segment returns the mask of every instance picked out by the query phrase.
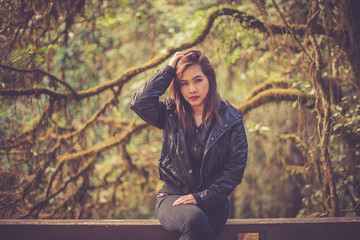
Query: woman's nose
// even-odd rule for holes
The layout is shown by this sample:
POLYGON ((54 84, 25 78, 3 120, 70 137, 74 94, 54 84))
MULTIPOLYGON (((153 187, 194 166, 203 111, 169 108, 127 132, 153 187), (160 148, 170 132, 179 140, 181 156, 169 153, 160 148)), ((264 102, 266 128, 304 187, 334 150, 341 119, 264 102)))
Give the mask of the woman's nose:
POLYGON ((197 88, 193 85, 190 85, 190 90, 189 88, 190 93, 194 93, 197 92, 197 88))

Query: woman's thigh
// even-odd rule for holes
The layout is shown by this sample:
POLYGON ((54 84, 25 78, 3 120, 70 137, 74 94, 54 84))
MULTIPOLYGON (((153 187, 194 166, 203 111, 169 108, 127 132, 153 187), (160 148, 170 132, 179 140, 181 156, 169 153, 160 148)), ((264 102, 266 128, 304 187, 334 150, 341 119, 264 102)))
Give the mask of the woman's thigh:
POLYGON ((227 200, 220 204, 216 206, 204 210, 195 205, 185 205, 173 206, 173 204, 177 198, 178 198, 182 195, 167 195, 167 196, 158 198, 156 205, 156 211, 160 222, 164 228, 170 231, 181 232, 183 233, 187 231, 194 231, 194 227, 196 229, 195 231, 207 232, 212 235, 217 236, 221 231, 226 223, 227 219, 229 215, 229 203, 227 200))
POLYGON ((160 222, 166 229, 170 231, 174 231, 183 232, 186 225, 193 218, 208 225, 209 227, 209 223, 206 215, 200 208, 195 205, 190 204, 186 205, 173 206, 173 203, 182 195, 168 195, 157 199, 156 207, 156 211, 160 222))

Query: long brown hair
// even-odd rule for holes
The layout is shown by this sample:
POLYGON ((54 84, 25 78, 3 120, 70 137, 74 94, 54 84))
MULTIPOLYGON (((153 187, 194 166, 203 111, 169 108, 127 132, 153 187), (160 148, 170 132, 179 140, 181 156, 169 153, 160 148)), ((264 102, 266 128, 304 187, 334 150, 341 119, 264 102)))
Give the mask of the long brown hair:
POLYGON ((221 100, 218 92, 215 71, 208 59, 202 52, 195 50, 190 50, 184 54, 184 56, 180 59, 176 65, 176 74, 169 89, 171 95, 174 99, 177 108, 179 124, 184 128, 185 134, 193 135, 195 130, 193 124, 193 111, 191 105, 186 101, 182 95, 180 88, 181 88, 179 80, 182 78, 182 75, 186 68, 193 65, 199 65, 202 71, 209 81, 209 90, 205 99, 205 101, 202 119, 206 130, 208 130, 210 126, 211 122, 214 116, 221 124, 220 117, 218 113, 218 108, 219 110, 221 100))

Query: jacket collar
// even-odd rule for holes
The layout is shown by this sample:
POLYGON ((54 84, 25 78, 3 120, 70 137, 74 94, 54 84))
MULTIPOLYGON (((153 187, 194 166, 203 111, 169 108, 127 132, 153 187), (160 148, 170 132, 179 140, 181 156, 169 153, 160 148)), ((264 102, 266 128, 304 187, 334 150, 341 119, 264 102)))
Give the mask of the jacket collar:
MULTIPOLYGON (((241 121, 243 117, 242 117, 241 113, 226 100, 222 98, 220 107, 218 111, 220 117, 222 121, 222 123, 216 122, 216 123, 210 133, 204 151, 204 157, 208 151, 217 141, 217 140, 237 123, 241 121)), ((171 98, 166 98, 165 101, 167 111, 170 111, 170 114, 175 114, 172 116, 175 116, 176 110, 176 106, 174 100, 171 98)))
MULTIPOLYGON (((222 128, 227 129, 227 127, 231 127, 232 126, 243 118, 240 112, 230 104, 227 100, 221 98, 221 102, 220 107, 218 111, 220 117, 222 121, 222 128)), ((165 99, 165 101, 166 109, 174 114, 176 114, 176 105, 173 99, 169 97, 165 99)), ((217 122, 216 126, 219 125, 217 122)))
POLYGON ((218 139, 236 124, 242 120, 242 116, 240 112, 230 104, 227 100, 223 99, 222 98, 221 105, 219 110, 219 114, 222 121, 222 123, 217 122, 214 127, 210 133, 208 140, 205 147, 204 156, 205 156, 209 149, 216 143, 218 139))
POLYGON ((229 125, 230 127, 232 126, 243 118, 240 112, 227 101, 228 100, 222 99, 221 101, 221 105, 219 110, 219 114, 223 122, 223 125, 229 125))

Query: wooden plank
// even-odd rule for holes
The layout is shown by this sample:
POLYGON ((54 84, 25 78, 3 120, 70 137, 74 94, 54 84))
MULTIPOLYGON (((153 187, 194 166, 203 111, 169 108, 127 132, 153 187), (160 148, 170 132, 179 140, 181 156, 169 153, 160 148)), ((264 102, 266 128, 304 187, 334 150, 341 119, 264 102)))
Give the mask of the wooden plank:
POLYGON ((351 218, 288 218, 266 219, 237 219, 229 220, 225 231, 221 234, 222 239, 231 239, 231 236, 237 233, 259 233, 259 240, 318 240, 343 240, 360 240, 360 217, 353 217, 351 218))
MULTIPOLYGON (((88 240, 97 239, 115 240, 130 239, 136 240, 151 239, 168 239, 166 240, 179 239, 177 234, 167 232, 156 219, 106 220, 40 220, 26 219, 22 220, 12 219, 0 219, 0 239, 8 240, 12 239, 45 240, 49 239, 60 240, 77 240, 84 239, 88 240)), ((352 218, 313 218, 291 219, 229 219, 219 239, 220 240, 296 240, 326 240, 336 240, 340 239, 353 240, 360 240, 360 218, 354 217, 352 218)))
POLYGON ((0 239, 6 239, 46 240, 50 239, 55 240, 80 240, 84 239, 89 240, 100 240, 104 239, 109 240, 127 240, 132 239, 136 240, 153 239, 178 239, 178 235, 165 231, 157 220, 16 220, 10 219, 12 220, 0 220, 0 239))

